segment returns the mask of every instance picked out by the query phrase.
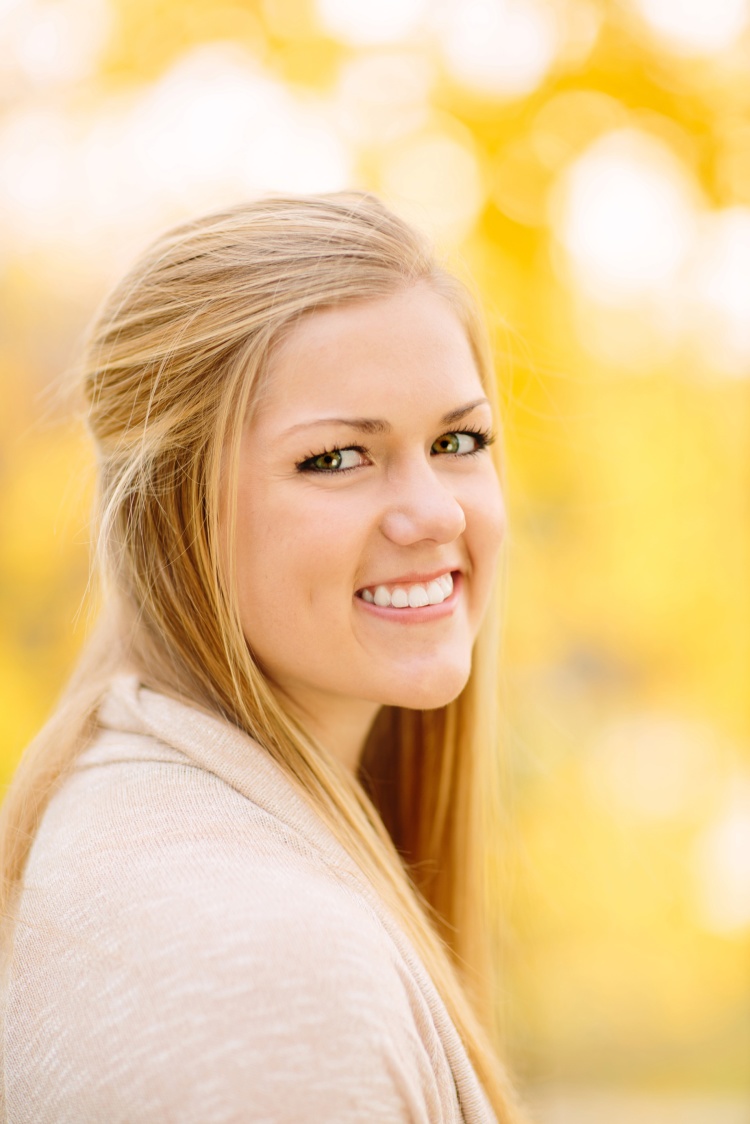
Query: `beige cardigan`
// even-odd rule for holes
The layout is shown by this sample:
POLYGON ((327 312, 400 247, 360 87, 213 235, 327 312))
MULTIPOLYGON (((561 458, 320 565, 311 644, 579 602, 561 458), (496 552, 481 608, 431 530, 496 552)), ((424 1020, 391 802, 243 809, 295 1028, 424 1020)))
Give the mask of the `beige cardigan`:
POLYGON ((496 1119, 443 1003, 409 940, 346 852, 265 752, 233 727, 139 686, 134 677, 118 679, 101 712, 103 730, 46 810, 28 864, 5 999, 4 1086, 7 1124, 297 1124, 454 1124, 490 1124, 496 1119))

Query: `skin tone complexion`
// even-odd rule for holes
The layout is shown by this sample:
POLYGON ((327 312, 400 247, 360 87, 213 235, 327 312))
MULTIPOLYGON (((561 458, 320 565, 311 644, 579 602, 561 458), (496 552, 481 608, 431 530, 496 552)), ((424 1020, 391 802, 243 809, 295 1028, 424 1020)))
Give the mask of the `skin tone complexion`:
POLYGON ((243 630, 257 661, 313 732, 351 769, 355 771, 367 734, 381 705, 426 709, 444 705, 459 694, 469 676, 472 648, 490 593, 506 517, 499 484, 488 448, 493 420, 465 332, 448 301, 423 282, 386 297, 343 305, 311 314, 295 326, 272 356, 264 389, 242 435, 238 484, 236 562, 243 630))

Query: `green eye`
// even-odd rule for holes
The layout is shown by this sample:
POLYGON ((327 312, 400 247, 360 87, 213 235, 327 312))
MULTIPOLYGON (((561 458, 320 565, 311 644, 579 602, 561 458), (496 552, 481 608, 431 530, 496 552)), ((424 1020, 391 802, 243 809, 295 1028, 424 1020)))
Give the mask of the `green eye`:
POLYGON ((455 433, 450 433, 442 436, 433 443, 431 451, 435 453, 446 453, 453 454, 459 452, 460 444, 459 439, 459 435, 455 433))
POLYGON ((478 452, 491 442, 492 438, 487 434, 476 431, 464 431, 462 432, 452 432, 444 434, 433 443, 431 450, 432 455, 439 454, 468 455, 478 452))
POLYGON ((324 474, 342 474, 363 464, 366 459, 365 450, 358 447, 351 447, 340 449, 331 449, 308 458, 297 465, 297 470, 301 472, 324 474))
POLYGON ((342 453, 338 450, 324 453, 312 459, 309 463, 316 471, 330 471, 340 469, 342 461, 342 453))

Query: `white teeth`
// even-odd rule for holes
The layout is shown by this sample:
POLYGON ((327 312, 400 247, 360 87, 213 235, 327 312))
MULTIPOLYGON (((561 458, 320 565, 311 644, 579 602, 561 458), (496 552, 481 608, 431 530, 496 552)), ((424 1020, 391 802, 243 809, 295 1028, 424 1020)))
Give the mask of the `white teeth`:
POLYGON ((421 608, 426 606, 430 603, 429 598, 424 586, 416 585, 409 588, 408 599, 408 603, 411 608, 421 608))
POLYGON ((391 589, 381 584, 374 589, 363 589, 361 596, 368 603, 381 607, 394 607, 400 609, 408 607, 417 608, 440 604, 450 596, 454 587, 452 574, 448 573, 426 584, 415 584, 409 587, 396 586, 391 589))
POLYGON ((430 604, 441 604, 445 599, 445 593, 442 587, 438 581, 434 581, 429 583, 426 589, 426 593, 430 604))

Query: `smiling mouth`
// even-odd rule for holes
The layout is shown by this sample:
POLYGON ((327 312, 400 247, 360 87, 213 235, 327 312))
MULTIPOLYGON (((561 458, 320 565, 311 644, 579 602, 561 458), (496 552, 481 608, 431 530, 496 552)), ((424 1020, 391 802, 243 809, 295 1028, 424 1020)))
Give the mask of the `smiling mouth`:
POLYGON ((366 602, 382 608, 392 607, 398 609, 418 609, 441 604, 451 596, 454 588, 453 573, 447 573, 431 581, 424 583, 385 585, 363 588, 357 595, 366 602))

